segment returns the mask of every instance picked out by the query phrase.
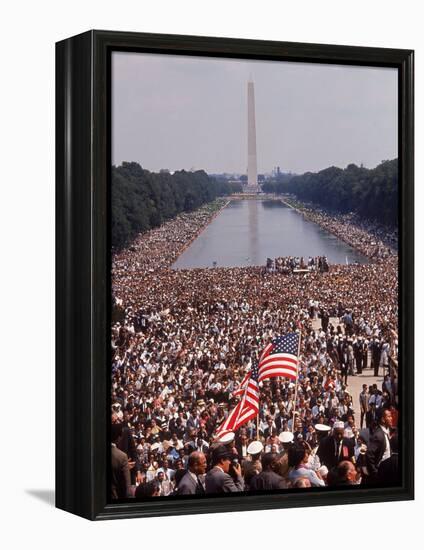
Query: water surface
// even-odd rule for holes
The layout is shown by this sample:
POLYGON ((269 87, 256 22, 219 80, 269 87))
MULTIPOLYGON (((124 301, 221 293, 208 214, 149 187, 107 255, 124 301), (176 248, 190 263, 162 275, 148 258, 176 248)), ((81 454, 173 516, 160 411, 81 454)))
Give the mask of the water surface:
POLYGON ((199 267, 220 267, 265 265, 266 259, 281 256, 303 256, 306 261, 309 256, 327 256, 329 262, 342 264, 355 262, 367 263, 368 259, 335 236, 329 233, 316 224, 307 220, 300 214, 280 201, 260 200, 232 200, 214 219, 182 254, 172 266, 177 269, 199 267))

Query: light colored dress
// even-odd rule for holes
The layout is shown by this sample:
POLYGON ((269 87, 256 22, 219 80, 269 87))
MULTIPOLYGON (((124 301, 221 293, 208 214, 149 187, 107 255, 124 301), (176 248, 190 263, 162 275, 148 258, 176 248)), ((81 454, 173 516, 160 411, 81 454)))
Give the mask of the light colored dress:
POLYGON ((300 478, 308 478, 312 486, 320 487, 325 486, 324 481, 318 477, 316 473, 312 469, 306 468, 303 464, 299 468, 295 469, 293 468, 288 475, 288 479, 293 483, 300 478))

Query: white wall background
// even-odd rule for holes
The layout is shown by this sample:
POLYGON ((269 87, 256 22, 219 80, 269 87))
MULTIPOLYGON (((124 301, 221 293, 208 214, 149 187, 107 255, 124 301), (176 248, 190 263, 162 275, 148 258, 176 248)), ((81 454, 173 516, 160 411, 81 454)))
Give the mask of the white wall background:
MULTIPOLYGON (((422 469, 423 447, 422 424, 418 415, 416 443, 417 474, 416 501, 359 506, 284 510, 91 523, 55 509, 51 505, 54 476, 54 42, 92 28, 119 30, 403 48, 416 49, 416 198, 418 207, 422 205, 423 149, 424 39, 419 0, 371 1, 304 0, 290 1, 211 0, 113 1, 108 0, 74 1, 27 0, 3 3, 1 23, 0 72, 1 191, 0 211, 1 297, 0 332, 1 336, 0 407, 2 411, 2 472, 1 509, 2 539, 8 538, 5 548, 73 548, 77 546, 102 548, 131 547, 158 548, 169 547, 212 548, 223 544, 227 547, 305 547, 372 548, 399 549, 422 531, 423 480, 422 469), (34 490, 44 497, 34 496, 34 490)), ((418 357, 416 363, 416 388, 423 388, 422 366, 418 357)), ((417 311, 422 311, 424 297, 417 281, 417 311)), ((422 215, 417 221, 417 243, 423 236, 422 215)), ((421 274, 423 262, 417 257, 417 274, 421 274)), ((423 326, 417 322, 417 339, 423 326)))

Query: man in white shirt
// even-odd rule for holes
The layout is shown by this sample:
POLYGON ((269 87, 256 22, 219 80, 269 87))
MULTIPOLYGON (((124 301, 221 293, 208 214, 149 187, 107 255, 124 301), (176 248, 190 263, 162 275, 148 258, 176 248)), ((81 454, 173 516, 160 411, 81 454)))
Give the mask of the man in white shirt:
POLYGON ((325 408, 322 402, 321 398, 318 398, 316 403, 312 408, 312 415, 315 420, 319 415, 324 414, 325 410, 325 408))
POLYGON ((176 472, 173 469, 169 468, 169 464, 168 459, 164 459, 161 467, 159 468, 158 469, 156 473, 163 472, 164 476, 164 479, 167 480, 172 481, 176 472))
POLYGON ((378 409, 382 406, 383 402, 383 400, 382 393, 378 390, 377 390, 370 396, 368 404, 370 405, 374 404, 376 409, 378 409))

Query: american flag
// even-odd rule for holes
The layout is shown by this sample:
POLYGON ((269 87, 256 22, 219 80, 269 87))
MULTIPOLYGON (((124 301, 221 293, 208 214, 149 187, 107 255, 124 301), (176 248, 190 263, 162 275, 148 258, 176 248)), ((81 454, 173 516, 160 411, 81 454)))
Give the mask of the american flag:
POLYGON ((250 378, 251 373, 250 369, 245 376, 237 389, 232 392, 232 397, 235 397, 243 394, 247 384, 250 378))
POLYGON ((258 381, 275 377, 285 377, 295 380, 297 376, 298 358, 299 334, 295 333, 287 333, 272 340, 265 348, 260 358, 258 368, 259 372, 258 381))
POLYGON ((259 398, 260 396, 258 382, 258 377, 259 373, 257 360, 252 365, 251 370, 245 378, 242 383, 244 383, 242 398, 236 406, 216 431, 215 437, 219 438, 228 433, 236 431, 239 428, 257 415, 259 411, 259 398))

